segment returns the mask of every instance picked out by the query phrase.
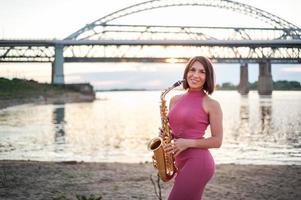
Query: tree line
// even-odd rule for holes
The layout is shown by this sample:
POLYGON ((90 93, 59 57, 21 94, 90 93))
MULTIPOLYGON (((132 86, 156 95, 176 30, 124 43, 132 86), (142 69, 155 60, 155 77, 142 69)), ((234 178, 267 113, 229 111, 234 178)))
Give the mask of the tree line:
MULTIPOLYGON (((296 81, 278 80, 280 81, 273 81, 273 90, 301 90, 301 86, 300 82, 296 81)), ((238 89, 238 85, 235 85, 229 82, 224 82, 226 83, 218 84, 216 85, 216 89, 219 90, 236 90, 238 89)), ((256 81, 252 83, 249 83, 250 89, 251 90, 257 90, 258 85, 258 81, 256 81)))

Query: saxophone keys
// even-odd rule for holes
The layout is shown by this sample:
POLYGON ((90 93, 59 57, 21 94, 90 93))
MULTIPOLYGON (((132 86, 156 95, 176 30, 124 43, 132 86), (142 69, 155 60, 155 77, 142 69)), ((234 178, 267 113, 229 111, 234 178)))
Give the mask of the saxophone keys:
POLYGON ((152 160, 154 168, 158 169, 157 162, 154 155, 152 156, 152 160))

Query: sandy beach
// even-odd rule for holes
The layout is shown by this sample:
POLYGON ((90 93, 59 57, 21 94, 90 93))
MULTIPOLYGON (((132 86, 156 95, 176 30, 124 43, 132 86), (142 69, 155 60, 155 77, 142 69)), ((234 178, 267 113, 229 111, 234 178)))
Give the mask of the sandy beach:
MULTIPOLYGON (((0 199, 6 200, 17 199, 21 200, 26 199, 77 199, 76 195, 83 195, 87 197, 103 197, 100 199, 145 199, 154 200, 159 198, 155 194, 154 186, 150 178, 152 176, 156 181, 155 171, 150 163, 137 164, 115 163, 89 163, 67 162, 46 162, 24 161, 0 161, 0 199)), ((216 166, 216 173, 214 177, 208 185, 203 198, 204 200, 237 199, 276 199, 280 200, 297 199, 301 199, 301 166, 275 165, 245 165, 224 164, 216 166)), ((162 199, 165 199, 173 183, 161 183, 162 189, 162 199)))

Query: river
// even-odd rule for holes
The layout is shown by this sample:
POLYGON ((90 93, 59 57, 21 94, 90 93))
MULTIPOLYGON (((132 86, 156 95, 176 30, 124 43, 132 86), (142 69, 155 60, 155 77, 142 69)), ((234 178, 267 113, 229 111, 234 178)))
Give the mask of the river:
MULTIPOLYGON (((43 161, 68 161, 72 160, 90 162, 121 162, 134 163, 150 161, 152 153, 147 150, 147 144, 150 139, 158 134, 158 129, 161 123, 159 110, 160 102, 160 91, 122 91, 120 92, 97 92, 97 100, 91 103, 47 104, 28 104, 16 106, 0 110, 0 159, 34 160, 43 161)), ((242 96, 235 91, 216 91, 212 97, 220 102, 223 112, 224 140, 221 148, 211 150, 217 164, 224 163, 247 164, 301 164, 301 92, 291 91, 273 91, 272 96, 259 96, 256 91, 252 91, 246 96, 242 96)), ((167 97, 167 101, 172 96, 183 91, 171 91, 167 97)), ((206 136, 211 135, 208 127, 206 136)))

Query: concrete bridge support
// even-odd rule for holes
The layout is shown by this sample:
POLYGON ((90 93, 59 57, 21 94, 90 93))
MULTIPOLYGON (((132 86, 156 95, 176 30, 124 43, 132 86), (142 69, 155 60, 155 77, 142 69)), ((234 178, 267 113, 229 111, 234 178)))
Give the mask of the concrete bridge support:
POLYGON ((273 87, 273 83, 271 71, 271 62, 269 61, 265 61, 267 62, 263 62, 259 63, 259 70, 258 87, 258 93, 261 95, 271 95, 272 93, 273 87))
POLYGON ((248 72, 248 65, 247 63, 243 63, 242 65, 241 63, 240 70, 240 78, 239 87, 238 89, 240 94, 245 95, 249 93, 249 89, 248 72))
POLYGON ((64 72, 63 67, 64 63, 63 50, 64 46, 62 45, 55 45, 55 58, 53 63, 52 64, 52 81, 51 79, 52 84, 64 84, 64 72))

